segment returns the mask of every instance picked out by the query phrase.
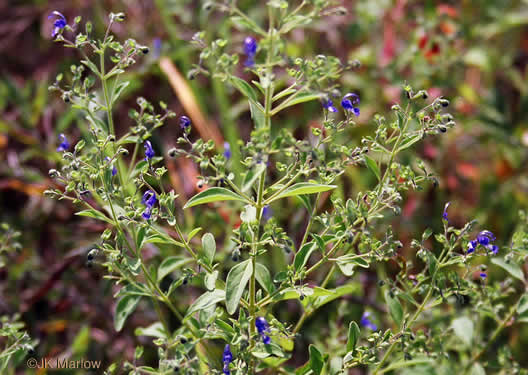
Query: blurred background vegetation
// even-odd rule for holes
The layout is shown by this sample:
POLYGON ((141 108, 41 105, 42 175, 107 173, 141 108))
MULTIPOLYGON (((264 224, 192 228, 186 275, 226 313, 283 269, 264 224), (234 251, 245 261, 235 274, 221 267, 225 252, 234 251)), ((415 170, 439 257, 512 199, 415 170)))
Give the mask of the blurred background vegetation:
MULTIPOLYGON (((133 315, 122 332, 115 333, 112 322, 114 304, 112 284, 102 278, 104 271, 99 267, 87 268, 85 254, 98 239, 104 225, 89 219, 76 216, 70 202, 46 199, 41 193, 54 183, 47 174, 61 158, 56 151, 58 134, 65 132, 74 144, 88 130, 81 113, 66 106, 58 96, 48 92, 48 86, 80 56, 51 41, 52 22, 46 18, 53 9, 62 12, 70 22, 78 15, 94 23, 94 33, 103 35, 109 12, 126 12, 127 21, 112 28, 119 38, 133 37, 152 51, 135 66, 129 86, 114 118, 120 135, 131 123, 127 113, 140 95, 152 102, 164 101, 176 114, 188 114, 201 137, 214 139, 220 150, 225 139, 232 144, 235 161, 239 156, 236 145, 238 139, 247 139, 252 127, 246 101, 222 83, 201 77, 191 80, 186 76, 199 55, 189 42, 196 31, 204 30, 208 39, 221 37, 230 40, 232 50, 241 51, 245 35, 221 13, 205 11, 200 0, 63 0, 0 1, 0 89, 0 220, 21 233, 19 249, 4 255, 5 266, 0 269, 0 316, 20 312, 30 334, 40 342, 35 351, 41 356, 73 356, 103 360, 104 365, 132 356, 136 344, 147 345, 154 360, 155 353, 147 338, 134 336, 134 329, 157 321, 154 310, 146 305, 133 315)), ((410 239, 420 236, 426 227, 440 228, 443 204, 451 200, 450 221, 458 227, 473 219, 495 233, 505 247, 519 222, 519 212, 528 205, 526 165, 528 154, 528 1, 504 0, 417 1, 409 0, 341 0, 349 12, 346 16, 322 18, 312 28, 294 31, 286 43, 290 56, 336 55, 343 61, 358 59, 362 68, 345 74, 340 84, 343 92, 354 91, 361 95, 362 112, 357 125, 346 133, 352 144, 375 130, 374 114, 388 115, 391 105, 401 100, 401 86, 406 83, 417 89, 427 89, 432 97, 444 96, 452 100, 450 109, 458 124, 454 129, 433 140, 427 139, 415 149, 438 179, 438 185, 407 193, 399 216, 393 218, 394 231, 404 243, 403 255, 410 255, 410 239)), ((305 332, 328 330, 328 326, 360 315, 358 302, 383 311, 376 301, 376 291, 368 277, 359 281, 358 294, 334 303, 307 323, 305 332)), ((295 136, 305 136, 323 120, 320 102, 291 108, 275 122, 294 131, 295 136)), ((196 192, 196 168, 190 162, 167 159, 171 183, 183 202, 196 192)), ((208 210, 198 217, 186 216, 186 227, 204 226, 222 239, 237 223, 237 213, 208 210)), ((350 167, 342 181, 340 194, 349 198, 375 183, 366 168, 350 167)), ((297 244, 307 218, 300 205, 273 209, 297 244)), ((153 135, 157 152, 166 153, 180 135, 176 119, 153 135)), ((518 359, 528 366, 528 358, 521 356, 528 342, 528 326, 521 331, 507 333, 501 342, 510 344, 518 359)), ((258 20, 265 20, 264 0, 239 0, 238 5, 258 20)), ((277 316, 299 315, 299 306, 290 305, 277 316)), ((302 364, 306 358, 302 344, 294 361, 302 364)), ((191 300, 197 293, 190 284, 183 297, 191 300)), ((240 63, 240 76, 247 78, 240 63)), ((154 255, 157 249, 146 249, 154 255)))

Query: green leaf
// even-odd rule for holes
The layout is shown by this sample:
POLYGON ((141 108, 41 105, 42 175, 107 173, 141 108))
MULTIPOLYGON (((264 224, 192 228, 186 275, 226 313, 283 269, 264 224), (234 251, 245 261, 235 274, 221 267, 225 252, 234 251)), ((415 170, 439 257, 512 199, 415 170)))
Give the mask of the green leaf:
MULTIPOLYGON (((277 106, 277 110, 280 106, 280 110, 303 103, 315 100, 319 100, 322 96, 319 94, 307 93, 304 93, 297 95, 294 99, 290 100, 290 98, 287 99, 277 106), (288 101, 287 103, 285 102, 288 101)), ((273 114, 279 113, 274 110, 273 114)))
POLYGON ((477 362, 476 364, 475 362, 471 368, 470 375, 486 375, 485 369, 483 368, 481 364, 477 362))
POLYGON ((276 200, 281 199, 286 197, 318 193, 328 191, 336 188, 336 185, 315 184, 317 183, 303 182, 305 183, 298 183, 291 186, 267 202, 270 203, 276 200))
POLYGON ((201 310, 207 309, 216 304, 224 300, 226 296, 225 292, 222 290, 216 289, 210 292, 206 292, 196 299, 192 305, 189 308, 186 314, 186 318, 191 316, 194 313, 201 310))
POLYGON ((188 234, 187 241, 187 242, 191 241, 192 238, 203 229, 200 227, 199 227, 194 229, 188 234))
POLYGON ((230 82, 246 97, 251 101, 255 103, 258 103, 258 96, 249 83, 235 76, 232 76, 230 82))
POLYGON ((524 282, 524 275, 521 269, 517 264, 512 261, 507 262, 506 260, 502 258, 495 257, 490 261, 494 264, 497 265, 505 270, 512 276, 518 279, 519 280, 524 282))
POLYGON ((253 271, 253 267, 250 259, 247 260, 236 265, 230 270, 226 280, 226 291, 225 295, 226 301, 227 312, 231 315, 235 313, 237 309, 240 300, 253 271))
POLYGON ((306 264, 311 254, 317 249, 317 245, 316 243, 312 241, 305 244, 296 254, 294 260, 294 267, 296 272, 299 272, 306 264))
POLYGON ((136 236, 136 249, 140 250, 143 246, 143 245, 145 238, 146 231, 146 227, 141 227, 138 232, 136 236))
POLYGON ((416 134, 414 135, 408 136, 403 142, 398 149, 398 152, 402 151, 410 147, 414 144, 421 140, 423 138, 422 134, 416 134))
POLYGON ((451 326, 453 329, 456 336, 462 340, 467 347, 470 347, 472 343, 474 334, 474 324, 472 320, 467 317, 461 317, 454 320, 453 321, 451 326))
POLYGON ((358 293, 358 289, 357 284, 346 284, 334 289, 330 290, 325 290, 326 294, 324 295, 320 295, 320 290, 323 288, 315 287, 313 295, 314 296, 309 296, 303 300, 303 304, 310 302, 312 305, 312 309, 315 310, 332 301, 345 295, 356 293, 358 293))
POLYGON ((191 198, 186 204, 183 208, 185 209, 191 207, 202 204, 220 201, 226 201, 235 200, 244 202, 249 203, 241 196, 225 188, 217 187, 213 187, 199 193, 191 198))
POLYGON ((525 293, 520 299, 517 306, 517 312, 519 315, 517 319, 517 321, 521 322, 528 323, 528 293, 525 293))
POLYGON ((369 263, 360 256, 354 254, 345 255, 337 258, 336 263, 342 273, 346 276, 352 276, 354 272, 355 267, 358 266, 364 268, 369 268, 369 263))
POLYGON ((92 61, 88 60, 81 60, 81 63, 88 67, 92 72, 96 74, 96 76, 100 77, 101 76, 99 71, 97 67, 92 61))
POLYGON ((249 101, 250 107, 251 117, 255 125, 255 128, 258 129, 264 128, 266 124, 265 117, 264 113, 260 106, 250 101, 250 103, 249 101))
POLYGON ((274 102, 286 96, 288 96, 292 94, 297 92, 298 91, 294 88, 287 88, 278 93, 272 98, 272 102, 274 102))
POLYGON ((243 30, 246 29, 254 32, 255 33, 259 34, 262 36, 266 36, 266 35, 262 30, 252 19, 238 16, 232 16, 230 19, 238 28, 243 30))
POLYGON ((277 302, 280 301, 294 299, 299 299, 301 295, 301 292, 305 299, 305 300, 314 293, 314 289, 306 286, 305 287, 297 288, 287 288, 281 291, 273 296, 273 301, 277 302))
POLYGON ((207 290, 210 291, 214 290, 216 285, 216 281, 218 277, 219 271, 217 270, 215 270, 211 273, 207 273, 204 279, 204 283, 207 290))
POLYGON ((321 375, 324 365, 324 360, 323 355, 315 346, 311 344, 309 347, 309 353, 310 357, 309 361, 311 370, 317 375, 321 375))
POLYGON ((120 83, 117 87, 113 95, 111 100, 112 104, 116 102, 117 100, 122 94, 125 89, 130 83, 129 81, 125 81, 125 82, 120 83))
POLYGON ((314 233, 313 232, 312 236, 317 244, 320 251, 323 253, 325 252, 325 247, 326 245, 324 240, 318 235, 314 233))
POLYGON ((110 224, 114 224, 114 222, 105 215, 102 213, 96 210, 92 209, 88 209, 75 213, 75 215, 88 217, 104 221, 110 224))
POLYGON ((401 326, 403 318, 403 309, 400 302, 398 298, 394 296, 392 298, 391 293, 388 289, 385 293, 385 298, 392 318, 399 328, 401 326))
POLYGON ((364 155, 365 161, 367 167, 376 177, 379 182, 381 179, 381 173, 379 168, 377 164, 373 159, 366 155, 364 155))
POLYGON ((216 250, 216 244, 214 236, 210 233, 207 233, 203 235, 202 240, 202 246, 205 260, 208 265, 212 265, 214 258, 216 250))
POLYGON ((432 252, 428 251, 426 251, 426 255, 428 259, 428 271, 431 276, 432 276, 436 273, 437 265, 438 267, 438 262, 435 256, 432 252))
POLYGON ((312 212, 312 205, 310 199, 311 198, 307 195, 300 195, 296 197, 307 210, 308 212, 312 212))
POLYGON ((271 278, 271 275, 268 269, 263 264, 257 263, 256 264, 255 276, 258 282, 265 291, 269 294, 271 294, 275 289, 274 285, 271 278))
POLYGON ((117 331, 121 331, 127 318, 135 309, 141 298, 141 296, 135 295, 126 295, 117 302, 116 308, 114 316, 114 326, 117 331))
POLYGON ((312 22, 312 18, 301 15, 292 15, 294 16, 287 17, 282 27, 281 28, 281 33, 287 33, 293 29, 306 25, 310 24, 312 22))
POLYGON ((360 330, 356 322, 352 321, 349 326, 348 336, 347 347, 347 352, 353 352, 355 349, 358 340, 360 335, 360 330))
POLYGON ((76 336, 73 342, 71 349, 73 354, 81 356, 86 353, 89 347, 90 341, 91 340, 90 327, 88 326, 83 326, 79 332, 76 336))
POLYGON ((187 259, 181 256, 171 256, 164 259, 158 268, 157 275, 157 279, 158 283, 166 276, 175 270, 183 266, 191 261, 190 259, 187 259))
POLYGON ((180 247, 184 247, 184 244, 180 242, 175 240, 166 234, 165 234, 161 232, 158 232, 153 234, 146 238, 145 242, 148 243, 157 243, 171 245, 175 245, 180 247))
POLYGON ((167 338, 164 328, 161 322, 156 322, 147 327, 140 327, 136 328, 134 332, 136 336, 145 336, 161 338, 167 338))

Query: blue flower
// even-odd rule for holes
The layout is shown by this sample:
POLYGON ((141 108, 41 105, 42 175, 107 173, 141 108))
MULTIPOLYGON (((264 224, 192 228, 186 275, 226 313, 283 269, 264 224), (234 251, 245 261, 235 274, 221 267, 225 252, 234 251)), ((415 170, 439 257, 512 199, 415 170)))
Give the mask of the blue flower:
POLYGON ((144 194, 142 198, 142 203, 146 206, 145 210, 142 214, 142 216, 145 220, 149 220, 151 217, 151 212, 154 206, 157 201, 156 194, 151 190, 147 190, 144 194))
POLYGON ((443 220, 448 221, 448 215, 447 211, 451 203, 449 202, 447 202, 444 207, 444 210, 442 216, 443 220))
POLYGON ((270 331, 269 332, 269 327, 268 323, 264 317, 258 317, 255 321, 255 325, 259 334, 260 334, 263 341, 263 343, 267 345, 271 343, 271 339, 268 335, 270 331))
POLYGON ((473 240, 469 242, 468 245, 467 253, 469 254, 474 252, 475 251, 478 244, 476 240, 473 240))
POLYGON ((155 192, 154 192, 151 190, 147 190, 144 194, 142 198, 142 204, 147 205, 145 206, 150 207, 152 208, 155 204, 157 200, 155 192))
POLYGON ((151 214, 152 208, 150 207, 146 207, 146 208, 142 214, 142 216, 145 220, 149 220, 151 218, 151 214))
MULTIPOLYGON (((114 166, 112 166, 112 176, 115 176, 117 173, 117 168, 114 166)), ((109 163, 111 162, 111 158, 109 157, 105 157, 105 161, 109 162, 109 163)))
POLYGON ((487 250, 488 249, 489 250, 495 255, 497 254, 499 249, 497 245, 490 244, 485 246, 487 250))
POLYGON ((360 323, 361 325, 370 329, 374 331, 377 331, 377 326, 369 319, 370 313, 365 311, 361 318, 360 323))
POLYGON ((497 245, 491 243, 497 239, 492 232, 487 230, 483 230, 478 234, 476 238, 468 243, 468 247, 467 252, 468 254, 473 253, 476 249, 479 244, 495 255, 497 254, 499 249, 497 245))
POLYGON ((186 116, 184 115, 180 117, 180 126, 182 130, 187 130, 191 125, 191 120, 186 116))
POLYGON ((58 152, 66 151, 69 149, 70 145, 65 135, 61 133, 59 136, 59 139, 60 143, 57 149, 58 152))
POLYGON ((247 61, 246 59, 245 66, 248 67, 253 67, 255 64, 255 58, 258 46, 257 41, 252 37, 249 36, 245 38, 244 43, 244 52, 247 56, 247 61))
POLYGON ((342 107, 347 111, 352 112, 356 115, 354 116, 359 116, 360 114, 360 110, 358 106, 360 102, 359 96, 357 94, 353 93, 347 93, 343 98, 341 102, 342 107))
POLYGON ((483 279, 487 278, 487 274, 484 272, 482 272, 478 275, 483 279))
POLYGON ((67 25, 67 21, 64 15, 57 11, 53 11, 48 17, 48 19, 50 19, 54 17, 56 17, 56 18, 53 25, 54 27, 51 36, 54 39, 61 29, 64 29, 67 25))
POLYGON ((332 100, 331 99, 327 99, 323 101, 323 107, 330 112, 334 112, 333 113, 337 112, 337 108, 334 105, 332 100))
POLYGON ((147 140, 147 141, 144 142, 145 152, 145 159, 147 162, 154 157, 155 153, 152 147, 152 146, 151 142, 147 140))
POLYGON ((228 142, 224 142, 224 150, 223 154, 226 159, 230 159, 232 155, 230 147, 230 144, 228 142))
POLYGON ((153 55, 155 59, 159 58, 161 56, 162 48, 162 42, 160 38, 155 38, 153 41, 153 55))
POLYGON ((484 230, 479 233, 477 237, 477 241, 482 245, 485 246, 489 244, 496 239, 492 232, 488 231, 489 230, 484 230))
POLYGON ((224 364, 223 371, 224 375, 230 375, 229 364, 233 361, 233 357, 232 353, 230 349, 230 345, 228 344, 226 344, 224 349, 223 356, 223 366, 224 364))
POLYGON ((263 220, 267 221, 268 220, 273 216, 273 212, 269 205, 267 205, 263 207, 262 216, 263 220))

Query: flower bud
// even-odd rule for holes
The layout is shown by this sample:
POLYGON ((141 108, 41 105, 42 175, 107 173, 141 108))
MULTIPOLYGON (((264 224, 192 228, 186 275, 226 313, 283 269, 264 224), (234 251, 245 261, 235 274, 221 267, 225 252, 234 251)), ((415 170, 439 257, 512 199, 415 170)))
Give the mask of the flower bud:
POLYGON ((232 252, 232 253, 231 257, 234 262, 238 262, 240 258, 240 250, 237 246, 232 252))
POLYGON ((50 178, 56 178, 60 176, 60 173, 55 169, 50 169, 48 173, 50 178))
POLYGON ((420 99, 427 99, 428 97, 428 93, 424 90, 420 90, 414 95, 413 95, 411 99, 413 100, 420 99))
POLYGON ((172 148, 168 151, 168 155, 173 158, 177 156, 178 154, 178 150, 176 148, 172 148))
POLYGON ((444 107, 448 107, 450 103, 449 100, 445 99, 439 99, 440 106, 441 104, 444 107))
POLYGON ((96 249, 92 249, 87 255, 87 260, 89 261, 93 261, 93 260, 97 254, 98 252, 98 250, 96 249))

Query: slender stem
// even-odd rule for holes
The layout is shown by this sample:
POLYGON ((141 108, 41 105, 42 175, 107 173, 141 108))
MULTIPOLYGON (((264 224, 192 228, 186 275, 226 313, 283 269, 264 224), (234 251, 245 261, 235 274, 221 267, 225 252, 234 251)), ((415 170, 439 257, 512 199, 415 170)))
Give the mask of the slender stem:
POLYGON ((320 199, 321 193, 318 193, 316 197, 312 211, 310 215, 309 221, 305 230, 305 232, 299 248, 300 249, 303 247, 306 242, 312 226, 313 224, 314 218, 317 211, 319 199, 320 199))
MULTIPOLYGON (((250 294, 249 308, 250 320, 250 327, 249 331, 250 335, 250 348, 254 347, 255 343, 254 339, 256 327, 255 325, 256 317, 256 261, 258 250, 257 245, 260 235, 260 225, 262 217, 263 205, 263 197, 265 181, 265 172, 260 177, 258 189, 257 204, 257 228, 252 241, 252 252, 251 256, 252 268, 252 274, 250 280, 249 292, 250 294)), ((255 374, 255 368, 256 364, 253 358, 250 364, 251 374, 255 374)))
MULTIPOLYGON (((250 338, 250 350, 254 347, 255 343, 254 339, 256 327, 255 328, 256 314, 256 261, 258 249, 256 244, 260 237, 260 230, 263 208, 264 206, 263 201, 265 186, 266 173, 264 171, 259 178, 256 207, 257 211, 257 228, 252 243, 252 274, 250 280, 250 304, 249 308, 250 320, 250 326, 249 330, 250 338)), ((274 48, 273 44, 274 34, 274 24, 272 7, 268 5, 269 17, 269 22, 268 37, 270 40, 270 45, 267 57, 267 64, 266 72, 267 84, 265 88, 265 101, 264 105, 265 127, 269 133, 271 129, 271 110, 274 87, 272 81, 272 68, 270 64, 274 55, 274 48)), ((253 357, 249 364, 250 375, 256 374, 256 362, 253 357)))
POLYGON ((467 363, 465 372, 469 372, 471 366, 483 356, 490 348, 500 334, 515 315, 517 311, 517 307, 519 302, 519 301, 512 305, 508 314, 500 323, 494 331, 484 347, 477 353, 471 358, 470 362, 467 363))
MULTIPOLYGON (((422 302, 410 320, 407 322, 406 327, 411 329, 413 325, 425 308, 429 301, 435 286, 436 276, 439 270, 443 265, 444 261, 455 248, 458 244, 464 233, 460 233, 455 242, 450 246, 444 249, 438 260, 438 265, 436 269, 431 278, 431 283, 428 289, 428 291, 422 302)), ((398 340, 394 340, 385 353, 381 360, 375 368, 372 374, 377 375, 384 373, 385 370, 382 370, 382 366, 386 363, 390 355, 396 347, 398 340)), ((394 337, 399 337, 403 330, 399 333, 394 337)))
MULTIPOLYGON (((112 109, 112 101, 109 95, 107 81, 105 77, 105 51, 104 46, 100 53, 100 74, 103 93, 107 115, 108 120, 109 134, 115 136, 115 129, 113 120, 112 109)), ((118 175, 119 179, 122 189, 124 189, 125 185, 120 163, 116 163, 117 165, 118 175)), ((107 31, 107 35, 110 28, 110 24, 107 31)), ((114 144, 114 152, 115 154, 115 142, 114 144)))
MULTIPOLYGON (((298 333, 305 321, 315 310, 311 307, 307 307, 304 311, 296 325, 293 331, 293 335, 294 334, 298 333)), ((333 264, 325 278, 321 284, 321 288, 325 288, 328 283, 333 275, 336 269, 336 265, 334 264, 333 264)))

